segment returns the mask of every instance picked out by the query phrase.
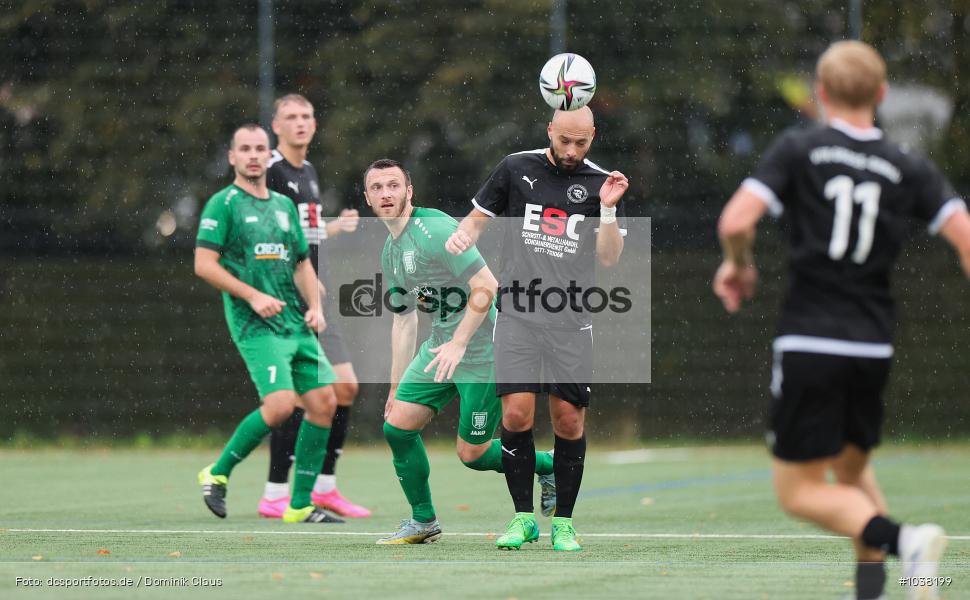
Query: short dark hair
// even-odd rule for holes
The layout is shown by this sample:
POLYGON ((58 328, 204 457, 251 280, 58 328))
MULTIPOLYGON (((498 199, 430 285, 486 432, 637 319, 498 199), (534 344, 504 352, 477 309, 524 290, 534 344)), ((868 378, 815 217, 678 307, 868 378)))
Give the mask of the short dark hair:
POLYGON ((401 170, 405 177, 405 181, 406 185, 411 185, 411 179, 408 170, 399 162, 393 159, 384 158, 373 161, 363 172, 363 182, 366 189, 366 178, 370 171, 376 169, 382 170, 384 169, 397 168, 401 170))
POLYGON ((268 135, 268 134, 264 128, 258 124, 253 122, 247 122, 235 128, 230 138, 229 148, 232 149, 234 148, 234 141, 235 135, 238 131, 243 130, 253 131, 257 130, 261 130, 268 135))

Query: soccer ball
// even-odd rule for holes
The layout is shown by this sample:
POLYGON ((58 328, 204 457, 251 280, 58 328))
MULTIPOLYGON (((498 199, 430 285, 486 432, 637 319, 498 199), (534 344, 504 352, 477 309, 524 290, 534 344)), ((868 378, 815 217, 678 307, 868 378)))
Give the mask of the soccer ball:
POLYGON ((596 78, 594 70, 588 61, 580 55, 569 53, 563 53, 550 58, 543 67, 540 73, 539 84, 540 91, 546 103, 554 109, 570 111, 578 109, 586 105, 592 98, 596 90, 596 78))

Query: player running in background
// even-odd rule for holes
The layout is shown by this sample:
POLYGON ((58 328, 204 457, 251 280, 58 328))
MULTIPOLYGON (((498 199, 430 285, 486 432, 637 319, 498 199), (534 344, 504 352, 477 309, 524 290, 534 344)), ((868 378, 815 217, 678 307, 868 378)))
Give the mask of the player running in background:
MULTIPOLYGON (((788 213, 790 223, 789 282, 775 341, 769 440, 772 449, 774 485, 781 507, 792 515, 852 539, 858 556, 856 594, 859 599, 882 598, 885 578, 884 553, 900 556, 906 577, 935 576, 946 540, 938 525, 904 526, 888 518, 888 509, 869 461, 871 451, 879 442, 883 407, 881 398, 890 368, 894 320, 889 278, 912 218, 928 223, 930 233, 941 233, 960 253, 964 270, 970 277, 970 222, 965 205, 931 161, 887 141, 874 125, 875 110, 887 91, 885 62, 871 46, 854 41, 833 44, 817 63, 818 95, 825 109, 827 125, 783 132, 768 150, 752 178, 746 179, 723 210, 718 228, 725 256, 712 285, 729 313, 738 311, 743 301, 752 297, 757 280, 752 253, 756 224, 765 212, 788 213)), ((937 598, 937 587, 909 587, 910 598, 937 598)))
MULTIPOLYGON (((326 294, 330 288, 324 240, 342 234, 356 231, 360 217, 355 209, 344 209, 338 218, 326 223, 322 217, 319 183, 315 169, 307 159, 308 147, 316 131, 313 105, 302 95, 290 94, 276 100, 274 107, 273 130, 278 138, 278 147, 272 154, 267 175, 267 184, 270 189, 290 198, 297 207, 301 225, 310 247, 310 257, 326 294)), ((313 503, 343 516, 360 518, 371 516, 369 510, 346 499, 337 489, 335 470, 347 434, 350 410, 358 391, 358 382, 338 320, 331 315, 328 302, 323 302, 327 326, 320 337, 320 343, 337 376, 333 389, 338 399, 327 450, 320 475, 315 482, 312 497, 313 503)), ((292 462, 303 410, 297 408, 286 422, 271 433, 269 475, 258 509, 260 515, 270 518, 280 518, 289 500, 288 472, 292 462)))
POLYGON ((325 326, 317 280, 310 258, 308 245, 300 226, 296 206, 287 198, 266 188, 266 168, 270 157, 269 136, 256 124, 247 124, 234 131, 228 156, 235 173, 234 183, 211 197, 202 212, 195 253, 195 274, 222 292, 226 319, 233 340, 245 362, 259 394, 261 406, 242 420, 216 463, 203 468, 198 477, 206 506, 220 518, 225 518, 227 481, 234 467, 248 456, 269 432, 289 418, 299 401, 307 413, 300 427, 295 450, 296 469, 291 499, 282 516, 284 522, 325 522, 333 520, 332 515, 312 505, 311 492, 325 455, 336 399, 331 385, 336 378, 315 337, 325 326))
MULTIPOLYGON (((379 540, 377 544, 410 544, 435 542, 441 535, 429 486, 430 467, 420 432, 434 416, 457 396, 461 399, 456 452, 464 465, 475 470, 503 472, 501 440, 491 438, 501 416, 501 404, 496 394, 491 336, 495 317, 494 296, 498 283, 475 247, 456 257, 444 251, 443 243, 456 228, 458 222, 439 210, 413 206, 410 176, 400 163, 386 158, 373 162, 364 173, 365 200, 390 231, 382 253, 381 266, 395 311, 391 339, 391 385, 385 410, 384 435, 392 451, 394 467, 412 511, 412 518, 402 521, 399 531, 379 540), (432 313, 431 334, 414 356, 418 320, 415 308, 432 313)), ((533 460, 547 506, 555 506, 555 485, 552 473, 552 456, 545 452, 533 453, 533 460)))
POLYGON ((474 207, 445 245, 449 252, 459 255, 473 246, 491 219, 499 215, 514 217, 504 239, 500 281, 504 289, 511 287, 513 296, 502 298, 494 336, 497 390, 502 397, 503 425, 501 436, 505 474, 516 515, 496 543, 502 549, 516 549, 539 538, 534 512, 532 480, 534 449, 533 426, 536 394, 548 390, 551 418, 555 436, 554 469, 557 488, 557 505, 552 523, 552 542, 555 550, 581 551, 571 520, 583 473, 586 448, 584 421, 590 399, 593 361, 591 314, 571 307, 555 312, 536 305, 535 310, 522 310, 515 289, 527 285, 531 288, 588 289, 595 285, 595 262, 610 266, 618 262, 623 246, 623 233, 617 223, 618 203, 628 187, 627 178, 619 171, 608 172, 585 158, 595 135, 592 111, 586 107, 572 112, 556 111, 547 129, 551 147, 512 154, 499 163, 473 199, 474 207), (541 252, 536 240, 565 250, 541 252), (552 379, 548 386, 539 384, 543 366, 552 379))

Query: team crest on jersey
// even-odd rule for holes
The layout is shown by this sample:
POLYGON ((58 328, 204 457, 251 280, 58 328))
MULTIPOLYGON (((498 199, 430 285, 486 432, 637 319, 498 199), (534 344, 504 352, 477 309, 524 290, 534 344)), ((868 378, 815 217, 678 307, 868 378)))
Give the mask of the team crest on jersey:
POLYGON ((277 221, 281 229, 285 232, 289 232, 290 226, 289 214, 284 211, 277 210, 275 213, 277 221))
POLYGON ((416 272, 415 251, 405 251, 402 257, 405 270, 408 274, 412 274, 416 272))
POLYGON ((589 196, 588 190, 582 184, 573 184, 567 189, 566 194, 568 200, 572 203, 578 204, 586 201, 589 196))
POLYGON ((472 412, 472 425, 474 429, 484 429, 487 423, 488 412, 472 412))

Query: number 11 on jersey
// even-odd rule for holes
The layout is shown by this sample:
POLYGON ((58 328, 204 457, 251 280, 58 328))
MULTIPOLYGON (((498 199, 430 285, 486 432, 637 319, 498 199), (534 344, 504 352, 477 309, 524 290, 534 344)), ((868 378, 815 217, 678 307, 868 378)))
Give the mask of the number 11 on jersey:
POLYGON ((865 263, 873 244, 876 220, 878 215, 881 186, 874 182, 864 182, 857 185, 850 176, 840 175, 831 179, 825 184, 824 191, 826 199, 834 201, 835 210, 832 235, 828 252, 831 259, 842 260, 848 248, 854 204, 861 204, 861 213, 858 226, 859 234, 851 259, 857 264, 865 263))

